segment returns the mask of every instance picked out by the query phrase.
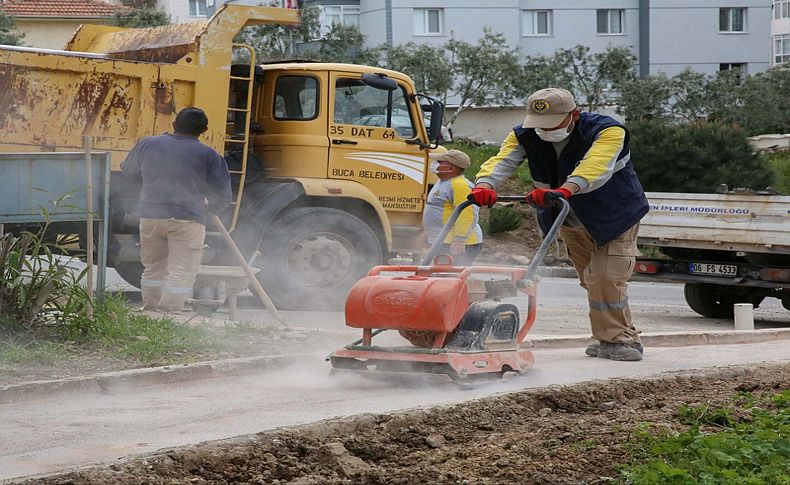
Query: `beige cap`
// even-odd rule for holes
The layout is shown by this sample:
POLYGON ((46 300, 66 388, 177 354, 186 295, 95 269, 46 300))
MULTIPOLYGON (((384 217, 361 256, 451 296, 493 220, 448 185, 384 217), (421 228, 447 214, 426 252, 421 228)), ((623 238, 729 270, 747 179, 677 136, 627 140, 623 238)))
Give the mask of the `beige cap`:
POLYGON ((527 101, 527 115, 522 126, 524 128, 542 128, 544 129, 553 128, 561 124, 570 112, 576 109, 576 105, 572 93, 564 89, 556 88, 548 88, 537 91, 530 95, 527 101))
POLYGON ((461 150, 452 149, 443 153, 430 153, 429 157, 434 160, 439 161, 446 161, 460 168, 465 169, 469 167, 471 162, 469 156, 461 150))

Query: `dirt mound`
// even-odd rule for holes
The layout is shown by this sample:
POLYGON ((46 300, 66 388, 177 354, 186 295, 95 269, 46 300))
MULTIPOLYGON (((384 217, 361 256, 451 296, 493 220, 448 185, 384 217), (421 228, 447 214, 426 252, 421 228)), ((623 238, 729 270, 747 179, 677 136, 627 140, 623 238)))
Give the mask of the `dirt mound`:
POLYGON ((321 422, 307 426, 166 451, 101 468, 86 469, 59 476, 25 482, 48 484, 170 484, 199 483, 302 484, 482 484, 547 483, 558 484, 601 483, 618 476, 617 465, 627 461, 627 440, 645 423, 670 429, 683 429, 676 417, 679 402, 723 404, 738 391, 761 392, 787 389, 790 385, 790 364, 704 370, 696 373, 675 373, 648 380, 614 380, 517 392, 456 405, 387 415, 369 415, 321 422))

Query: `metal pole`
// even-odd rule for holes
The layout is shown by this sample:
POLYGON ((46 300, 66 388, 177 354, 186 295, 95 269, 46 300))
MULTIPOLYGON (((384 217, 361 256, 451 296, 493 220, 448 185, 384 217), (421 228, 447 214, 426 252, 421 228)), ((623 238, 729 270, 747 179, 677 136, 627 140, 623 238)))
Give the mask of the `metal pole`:
POLYGON ((103 303, 105 297, 106 287, 107 251, 108 242, 109 214, 110 169, 111 163, 111 156, 109 152, 105 152, 102 158, 103 164, 103 188, 101 194, 102 212, 101 221, 99 225, 99 238, 97 267, 96 288, 96 300, 99 304, 103 303))
POLYGON ((92 143, 92 136, 85 135, 83 139, 85 153, 86 173, 87 185, 86 190, 87 230, 86 239, 87 256, 86 254, 87 268, 87 290, 89 302, 87 309, 87 314, 88 318, 93 318, 93 294, 94 290, 93 275, 93 235, 93 224, 94 220, 93 215, 93 194, 92 161, 91 153, 92 143))

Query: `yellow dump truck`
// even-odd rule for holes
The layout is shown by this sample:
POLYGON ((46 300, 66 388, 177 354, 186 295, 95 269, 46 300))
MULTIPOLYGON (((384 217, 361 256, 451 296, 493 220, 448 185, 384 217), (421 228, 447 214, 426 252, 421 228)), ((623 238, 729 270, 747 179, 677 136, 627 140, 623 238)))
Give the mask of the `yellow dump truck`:
MULTIPOLYGON (((223 4, 208 21, 143 29, 82 25, 62 51, 0 45, 0 152, 72 152, 82 150, 84 135, 93 137, 93 150, 111 152, 112 163, 109 261, 129 283, 138 284, 140 272, 136 209, 139 189, 128 184, 118 170, 127 152, 141 137, 169 132, 176 113, 189 105, 203 108, 209 116, 209 131, 200 139, 225 155, 234 180, 235 204, 221 216, 248 257, 259 251, 255 264, 261 268, 261 280, 277 304, 285 308, 322 307, 342 300, 348 288, 372 266, 384 262, 390 253, 415 250, 428 183, 428 153, 438 146, 430 142, 439 134, 442 104, 417 94, 412 81, 403 73, 358 65, 299 62, 257 64, 252 48, 233 41, 244 26, 268 23, 295 24, 299 13, 288 9, 223 4), (423 106, 431 111, 431 128, 424 125, 423 106)), ((209 229, 205 264, 226 264, 229 259, 219 237, 209 229)), ((75 228, 61 227, 59 231, 72 234, 75 228)))

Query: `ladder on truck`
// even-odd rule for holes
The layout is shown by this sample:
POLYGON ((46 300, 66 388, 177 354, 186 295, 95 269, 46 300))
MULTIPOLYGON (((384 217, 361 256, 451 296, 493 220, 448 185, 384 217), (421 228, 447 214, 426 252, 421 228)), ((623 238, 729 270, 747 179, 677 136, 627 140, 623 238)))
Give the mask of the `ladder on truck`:
POLYGON ((239 184, 235 199, 232 203, 233 215, 229 230, 233 230, 237 224, 247 171, 247 167, 249 155, 250 131, 256 58, 254 49, 250 45, 233 43, 232 50, 246 50, 249 56, 249 68, 247 76, 230 76, 230 83, 232 87, 234 81, 247 81, 247 95, 243 108, 229 105, 227 108, 228 114, 233 114, 234 124, 237 116, 244 116, 244 128, 242 133, 225 134, 225 141, 226 151, 232 146, 235 152, 240 146, 242 155, 241 160, 241 168, 237 170, 229 170, 231 174, 239 175, 239 184))
MULTIPOLYGON (((187 300, 196 313, 211 317, 219 307, 227 304, 231 321, 237 321, 236 295, 249 287, 251 283, 249 276, 241 266, 225 266, 201 265, 196 276, 193 298, 187 300)), ((239 175, 239 184, 234 201, 232 203, 233 215, 229 230, 233 230, 236 225, 246 177, 248 159, 249 141, 255 69, 255 52, 251 47, 243 44, 232 44, 235 53, 239 49, 246 50, 249 54, 249 70, 247 76, 230 75, 229 88, 233 91, 235 82, 243 81, 247 83, 246 99, 241 107, 235 97, 229 96, 225 120, 227 121, 231 114, 234 121, 234 129, 224 137, 225 151, 241 151, 241 168, 236 170, 229 170, 230 174, 239 175), (243 129, 240 133, 236 129, 240 116, 243 116, 243 129)), ((211 216, 216 231, 207 231, 207 234, 218 235, 226 235, 230 238, 219 217, 211 216)), ((248 267, 253 264, 250 260, 248 267)))

